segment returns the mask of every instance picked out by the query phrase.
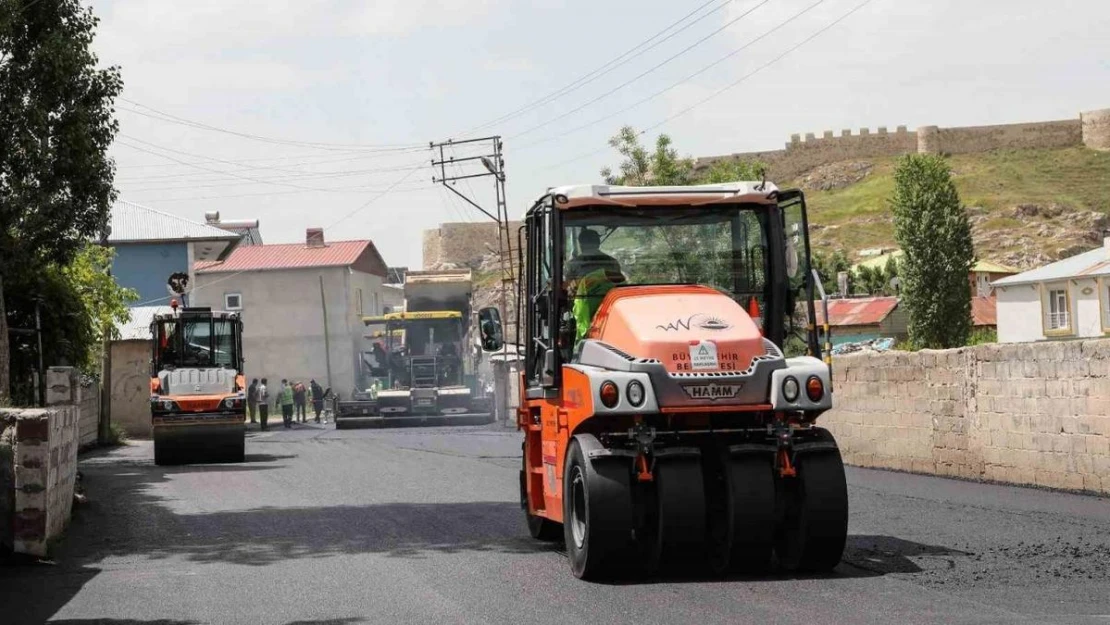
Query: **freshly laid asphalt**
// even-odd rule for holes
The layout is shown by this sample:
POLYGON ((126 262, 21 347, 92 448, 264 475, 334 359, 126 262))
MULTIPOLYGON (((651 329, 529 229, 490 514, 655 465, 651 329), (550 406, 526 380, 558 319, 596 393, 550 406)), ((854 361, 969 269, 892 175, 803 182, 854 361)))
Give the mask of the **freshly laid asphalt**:
POLYGON ((572 578, 562 547, 530 540, 518 506, 519 433, 499 426, 336 431, 329 425, 249 433, 245 464, 155 467, 149 442, 84 456, 80 466, 87 495, 51 562, 0 564, 0 623, 176 624, 195 623, 515 623, 1110 623, 1110 503, 1109 499, 849 468, 850 534, 844 562, 831 575, 798 577, 775 572, 761 577, 635 579, 616 584, 585 583, 572 578))

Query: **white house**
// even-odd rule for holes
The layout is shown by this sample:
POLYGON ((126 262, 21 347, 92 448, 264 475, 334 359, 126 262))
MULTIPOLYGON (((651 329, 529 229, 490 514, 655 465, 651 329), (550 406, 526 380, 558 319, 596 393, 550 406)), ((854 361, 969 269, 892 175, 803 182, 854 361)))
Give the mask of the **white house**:
POLYGON ((1110 335, 1110 236, 1107 236, 1102 247, 1025 272, 992 282, 997 298, 997 329, 999 342, 1021 342, 1084 337, 1101 337, 1110 335))
POLYGON ((307 229, 305 243, 239 246, 225 261, 197 263, 196 284, 191 294, 191 305, 241 311, 244 326, 243 345, 247 378, 269 378, 271 385, 285 378, 307 383, 311 378, 345 396, 353 391, 358 380, 360 354, 370 349, 362 316, 379 315, 393 293, 382 286, 388 269, 371 240, 325 242, 322 228, 307 229))

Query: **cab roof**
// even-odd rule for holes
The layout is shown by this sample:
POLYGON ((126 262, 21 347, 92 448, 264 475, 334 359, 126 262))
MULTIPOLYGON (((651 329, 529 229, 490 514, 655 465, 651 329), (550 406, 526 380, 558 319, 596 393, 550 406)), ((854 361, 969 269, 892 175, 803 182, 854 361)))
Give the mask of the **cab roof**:
POLYGON ((602 205, 626 207, 688 205, 696 206, 727 203, 746 203, 775 204, 778 189, 773 183, 756 181, 737 181, 727 183, 684 186, 645 186, 641 187, 610 185, 572 185, 549 188, 547 195, 556 197, 556 205, 563 210, 588 205, 602 205), (565 196, 566 202, 558 201, 565 196))

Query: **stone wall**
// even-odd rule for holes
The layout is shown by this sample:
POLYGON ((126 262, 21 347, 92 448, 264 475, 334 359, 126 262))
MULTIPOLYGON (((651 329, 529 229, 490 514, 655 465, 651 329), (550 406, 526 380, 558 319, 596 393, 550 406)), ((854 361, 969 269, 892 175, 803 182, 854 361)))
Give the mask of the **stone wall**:
POLYGON ((853 355, 834 359, 834 409, 819 420, 835 434, 848 463, 860 466, 894 469, 970 479, 1079 490, 1110 494, 1110 339, 980 346, 955 350, 853 355))
POLYGON ((0 548, 40 557, 46 555, 49 542, 63 532, 70 518, 76 475, 78 441, 78 408, 74 403, 77 391, 77 378, 74 370, 67 368, 50 368, 47 377, 47 401, 59 404, 43 409, 0 409, 0 475, 0 544, 0 548))
POLYGON ((80 448, 90 447, 96 445, 98 441, 98 429, 100 413, 99 390, 97 385, 93 383, 87 384, 82 383, 78 387, 75 403, 78 413, 78 440, 80 448))
POLYGON ((150 373, 151 341, 145 340, 120 340, 112 342, 110 419, 112 423, 120 425, 128 435, 134 437, 147 438, 151 437, 150 396, 150 373))
POLYGON ((892 156, 916 152, 940 154, 976 153, 1002 149, 1056 148, 1086 146, 1092 149, 1110 150, 1110 109, 1083 113, 1076 119, 1027 123, 966 127, 942 128, 928 125, 909 132, 903 125, 891 133, 884 126, 873 131, 863 127, 856 135, 850 130, 843 130, 837 135, 827 130, 819 137, 813 134, 793 135, 783 150, 739 153, 697 159, 696 167, 704 167, 717 160, 724 159, 758 160, 768 164, 768 178, 783 181, 791 180, 818 166, 836 162, 892 156))
MULTIPOLYGON (((439 228, 424 231, 423 240, 423 269, 428 270, 437 269, 446 264, 453 264, 474 269, 479 268, 485 258, 496 254, 498 250, 498 227, 494 221, 469 223, 442 223, 439 228)), ((519 223, 515 221, 508 224, 511 246, 515 253, 519 223)))

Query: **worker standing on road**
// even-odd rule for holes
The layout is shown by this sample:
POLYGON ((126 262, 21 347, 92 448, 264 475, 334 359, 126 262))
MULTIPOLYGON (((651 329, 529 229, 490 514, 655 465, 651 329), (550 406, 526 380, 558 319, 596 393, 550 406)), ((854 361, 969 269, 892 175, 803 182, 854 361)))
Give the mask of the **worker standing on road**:
POLYGON ((297 381, 293 383, 295 414, 297 422, 304 423, 306 419, 306 388, 302 382, 297 381))
POLYGON ((310 392, 316 423, 320 423, 324 404, 324 391, 320 385, 313 379, 310 382, 310 392))
POLYGON ((260 424, 260 429, 264 431, 268 429, 269 399, 267 384, 267 378, 263 378, 256 389, 256 403, 258 408, 260 424))
POLYGON ((293 389, 287 379, 282 379, 281 388, 276 402, 280 404, 283 420, 283 424, 286 429, 290 429, 292 425, 294 405, 294 396, 293 389))
POLYGON ((258 404, 257 389, 259 382, 257 378, 251 380, 252 381, 247 391, 247 412, 252 424, 256 422, 256 414, 258 410, 258 404))

